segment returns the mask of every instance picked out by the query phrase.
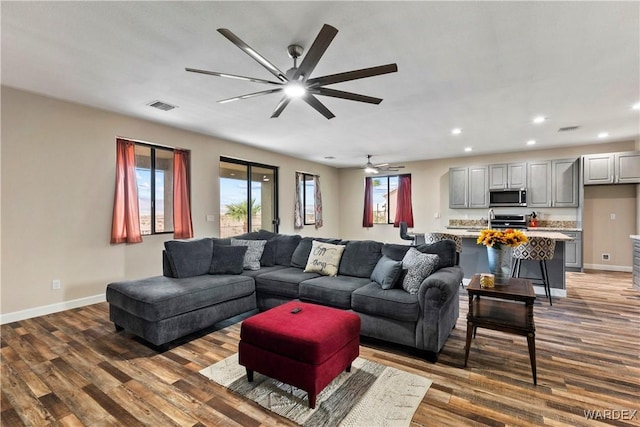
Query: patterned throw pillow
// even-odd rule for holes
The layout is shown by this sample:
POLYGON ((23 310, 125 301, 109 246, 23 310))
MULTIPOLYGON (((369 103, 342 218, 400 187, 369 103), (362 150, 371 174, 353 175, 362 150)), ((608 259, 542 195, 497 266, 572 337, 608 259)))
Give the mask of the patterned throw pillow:
POLYGON ((406 254, 402 260, 403 268, 407 269, 407 273, 403 280, 402 285, 404 290, 411 294, 417 294, 419 288, 423 280, 433 272, 436 270, 439 260, 438 255, 422 253, 416 249, 412 247, 406 254))
POLYGON ((260 260, 267 240, 246 240, 231 238, 231 246, 246 246, 247 250, 244 256, 243 268, 249 270, 260 270, 260 260))
POLYGON ((335 276, 337 275, 341 257, 345 248, 343 245, 338 245, 320 242, 318 241, 313 241, 311 251, 304 272, 314 272, 328 276, 335 276))

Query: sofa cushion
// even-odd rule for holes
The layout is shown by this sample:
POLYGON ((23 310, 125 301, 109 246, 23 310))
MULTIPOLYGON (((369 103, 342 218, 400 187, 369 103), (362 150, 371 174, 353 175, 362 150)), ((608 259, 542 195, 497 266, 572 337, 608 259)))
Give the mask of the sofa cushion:
POLYGON ((317 241, 327 243, 338 244, 342 241, 340 239, 326 238, 303 237, 294 252, 292 256, 291 265, 292 267, 305 268, 307 264, 309 256, 311 252, 312 246, 313 241, 317 241))
POLYGON ((298 298, 299 292, 299 283, 309 279, 319 277, 318 273, 305 273, 302 269, 291 267, 285 268, 261 274, 255 277, 256 285, 256 291, 291 298, 298 298))
POLYGON ((450 240, 444 240, 429 244, 421 244, 415 248, 421 252, 438 255, 439 259, 437 269, 445 267, 450 267, 456 265, 456 246, 454 241, 450 240))
POLYGON ((272 238, 266 241, 262 255, 260 259, 260 263, 261 267, 270 267, 275 265, 276 257, 277 241, 272 238))
POLYGON ((402 261, 395 261, 388 257, 383 255, 378 262, 371 275, 371 279, 380 285, 381 285, 382 289, 390 289, 394 287, 402 272, 402 261))
POLYGON ((299 296, 300 300, 345 309, 351 308, 351 295, 353 291, 372 282, 369 278, 359 278, 351 276, 338 276, 332 277, 325 276, 303 281, 299 286, 299 296))
POLYGON ((419 306, 418 296, 410 294, 402 289, 397 288, 385 290, 381 288, 379 284, 375 283, 371 283, 357 289, 353 292, 351 304, 354 311, 401 321, 409 321, 414 322, 418 320, 420 307, 419 306))
POLYGON ((216 238, 214 237, 210 239, 212 240, 214 245, 229 246, 231 243, 231 239, 229 238, 216 238))
POLYGON ((304 272, 316 272, 322 275, 329 276, 337 276, 338 268, 345 246, 313 241, 312 243, 312 247, 304 272))
POLYGON ((410 245, 394 244, 389 244, 385 243, 382 248, 382 254, 396 261, 401 261, 411 247, 410 245))
POLYGON ((211 238, 204 238, 203 239, 185 240, 171 240, 164 243, 165 249, 172 269, 175 277, 180 278, 184 278, 208 274, 211 264, 211 260, 213 253, 213 243, 211 238))
POLYGON ((107 301, 125 311, 149 321, 157 321, 209 306, 251 295, 255 290, 254 279, 240 275, 207 275, 179 279, 159 276, 138 280, 117 282, 109 284, 106 291, 107 301))
POLYGON ((413 295, 417 294, 420 285, 424 279, 437 269, 438 262, 439 260, 437 255, 432 254, 422 253, 415 248, 411 248, 404 257, 402 263, 404 269, 408 270, 402 282, 402 288, 406 291, 413 295))
POLYGON ((266 242, 265 240, 247 240, 231 238, 231 246, 246 246, 247 250, 245 253, 244 258, 243 269, 256 270, 260 269, 260 261, 266 242))
POLYGON ((263 274, 287 268, 289 268, 285 266, 276 265, 274 266, 266 267, 262 267, 258 270, 243 270, 241 274, 250 277, 255 277, 260 275, 263 274))
POLYGON ((367 241, 348 241, 345 248, 339 267, 339 274, 363 278, 370 278, 371 274, 382 254, 382 243, 373 241, 365 240, 367 241))
POLYGON ((272 238, 276 243, 276 249, 275 264, 280 265, 291 266, 291 260, 293 253, 302 239, 300 235, 278 235, 272 238))
POLYGON ((244 257, 247 250, 247 246, 236 246, 214 245, 209 274, 241 274, 243 270, 244 257))

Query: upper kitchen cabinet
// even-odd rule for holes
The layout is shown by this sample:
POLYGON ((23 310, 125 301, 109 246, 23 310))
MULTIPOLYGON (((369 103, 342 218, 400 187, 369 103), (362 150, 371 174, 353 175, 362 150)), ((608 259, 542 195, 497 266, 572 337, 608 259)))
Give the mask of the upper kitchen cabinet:
POLYGON ((640 183, 640 152, 620 152, 618 153, 610 153, 586 155, 582 156, 584 174, 583 175, 584 185, 615 184, 634 183, 640 183))
POLYGON ((577 207, 579 204, 579 164, 576 158, 571 159, 561 159, 552 161, 552 192, 551 207, 577 207))
POLYGON ((526 187, 526 180, 527 172, 526 163, 522 162, 521 163, 497 164, 489 165, 489 189, 508 189, 506 188, 518 189, 526 187))
POLYGON ((484 208, 488 207, 488 170, 487 166, 479 166, 475 167, 451 168, 449 171, 449 207, 453 209, 466 208, 484 208))
POLYGON ((527 162, 527 206, 540 208, 543 207, 556 207, 560 208, 575 207, 579 206, 579 183, 578 164, 577 159, 560 159, 548 161, 527 162))
POLYGON ((551 201, 551 170, 552 170, 550 161, 527 162, 527 207, 550 207, 551 201))

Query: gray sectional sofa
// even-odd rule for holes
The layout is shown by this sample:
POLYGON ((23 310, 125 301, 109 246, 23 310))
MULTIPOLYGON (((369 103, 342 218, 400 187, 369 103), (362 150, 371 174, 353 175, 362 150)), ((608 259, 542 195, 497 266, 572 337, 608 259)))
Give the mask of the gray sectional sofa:
POLYGON ((447 241, 415 247, 422 253, 435 254, 435 270, 418 283, 419 287, 408 292, 397 284, 387 290, 371 278, 373 273, 379 277, 379 263, 397 264, 404 259, 411 246, 368 241, 342 241, 338 239, 315 239, 292 235, 276 234, 262 230, 236 237, 251 247, 256 240, 262 248, 258 269, 238 269, 236 258, 241 257, 246 246, 231 247, 231 239, 208 238, 195 240, 166 242, 163 254, 163 275, 139 280, 115 282, 107 286, 106 294, 111 318, 118 330, 124 329, 156 346, 163 346, 172 341, 203 329, 223 320, 257 309, 263 311, 288 301, 297 300, 353 311, 361 317, 361 335, 414 348, 425 352, 428 359, 435 360, 459 317, 459 285, 463 276, 462 269, 457 265, 455 243, 447 241), (344 246, 336 276, 332 277, 304 270, 309 258, 314 240, 344 246))

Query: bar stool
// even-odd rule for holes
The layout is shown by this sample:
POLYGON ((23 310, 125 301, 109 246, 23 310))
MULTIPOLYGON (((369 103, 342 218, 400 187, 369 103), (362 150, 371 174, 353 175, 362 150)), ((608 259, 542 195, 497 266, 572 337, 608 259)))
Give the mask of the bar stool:
POLYGON ((552 300, 546 261, 553 259, 555 248, 555 240, 543 237, 529 237, 529 241, 513 248, 512 259, 513 257, 512 277, 520 278, 520 269, 522 260, 530 260, 539 261, 541 277, 523 277, 534 281, 540 282, 544 285, 545 294, 549 299, 550 306, 552 304, 552 300))
POLYGON ((416 242, 415 235, 410 235, 408 232, 408 226, 406 222, 403 221, 399 223, 399 226, 400 238, 404 240, 408 240, 412 241, 412 243, 414 246, 416 242))

